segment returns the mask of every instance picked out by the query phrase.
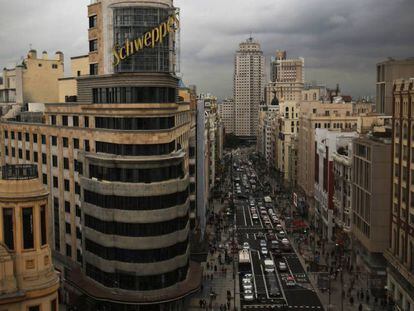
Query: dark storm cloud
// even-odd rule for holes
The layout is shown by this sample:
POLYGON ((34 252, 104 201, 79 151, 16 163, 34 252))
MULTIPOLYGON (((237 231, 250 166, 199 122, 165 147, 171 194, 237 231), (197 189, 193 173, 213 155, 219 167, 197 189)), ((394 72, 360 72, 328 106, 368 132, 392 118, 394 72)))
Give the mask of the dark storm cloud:
MULTIPOLYGON (((305 57, 306 75, 307 80, 315 80, 332 85, 340 83, 344 91, 355 96, 375 94, 375 63, 384 59, 388 56, 399 58, 414 56, 414 40, 413 25, 414 1, 410 0, 234 0, 176 0, 175 5, 181 8, 182 29, 181 34, 181 70, 186 84, 197 84, 199 91, 215 93, 220 97, 232 96, 233 57, 239 43, 247 38, 251 33, 261 44, 267 59, 278 49, 285 49, 291 57, 305 57)), ((32 1, 17 0, 12 2, 0 1, 0 62, 3 66, 15 63, 28 51, 30 42, 40 53, 44 49, 50 52, 62 50, 67 57, 87 53, 87 31, 86 6, 90 1, 74 0, 70 1, 52 0, 32 1)))

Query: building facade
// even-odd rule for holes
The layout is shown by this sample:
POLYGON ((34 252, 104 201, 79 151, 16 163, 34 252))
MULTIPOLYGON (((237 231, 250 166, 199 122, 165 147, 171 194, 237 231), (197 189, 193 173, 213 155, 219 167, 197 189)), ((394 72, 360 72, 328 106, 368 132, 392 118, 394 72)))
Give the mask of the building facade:
POLYGON ((64 56, 62 52, 56 52, 53 59, 49 59, 48 53, 45 50, 39 58, 36 50, 30 50, 27 56, 21 64, 11 69, 3 68, 3 82, 0 86, 0 103, 14 103, 19 104, 34 103, 57 102, 59 97, 58 79, 63 78, 64 72, 64 56))
POLYGON ((232 134, 234 133, 235 123, 235 111, 234 100, 232 99, 224 99, 218 106, 218 113, 223 123, 224 128, 226 134, 232 134))
POLYGON ((82 308, 97 310, 185 310, 184 298, 199 288, 201 280, 201 267, 190 260, 189 140, 191 128, 190 102, 178 99, 179 80, 173 71, 175 60, 172 56, 175 44, 175 32, 179 26, 173 1, 161 0, 147 1, 137 0, 128 2, 103 0, 89 6, 90 36, 96 34, 99 47, 107 46, 101 54, 96 51, 90 53, 90 62, 98 56, 96 66, 91 75, 77 77, 77 103, 46 104, 43 121, 38 123, 17 122, 9 120, 2 121, 2 163, 36 163, 43 182, 49 190, 53 218, 54 252, 57 268, 63 272, 69 304, 77 304, 76 297, 82 294, 87 299, 82 308), (147 33, 149 27, 168 27, 162 42, 154 42, 154 50, 151 44, 128 54, 126 50, 128 41, 139 40, 147 33), (121 46, 119 54, 108 61, 108 45, 121 46), (102 67, 113 74, 99 74, 102 67), (117 57, 126 60, 116 64, 117 57), (123 33, 126 28, 132 33, 123 33), (102 36, 104 45, 99 41, 102 36))
POLYGON ((352 249, 355 256, 355 265, 361 268, 361 273, 366 273, 368 285, 372 292, 376 291, 378 295, 383 295, 386 284, 386 263, 382 253, 388 248, 389 236, 389 221, 390 211, 389 204, 391 197, 391 150, 392 146, 391 141, 391 127, 387 132, 373 132, 367 135, 362 136, 353 141, 353 149, 354 151, 352 161, 353 168, 352 177, 352 249))
POLYGON ((315 200, 315 227, 320 233, 323 239, 327 239, 329 241, 335 241, 334 201, 334 171, 333 154, 339 150, 346 147, 351 142, 353 138, 358 136, 356 132, 343 132, 326 129, 321 129, 317 128, 315 132, 315 182, 314 186, 315 200))
POLYGON ((386 115, 392 115, 393 111, 393 86, 394 80, 399 79, 406 79, 414 77, 414 58, 405 59, 401 60, 397 60, 390 58, 383 62, 377 64, 376 91, 376 111, 379 113, 383 113, 386 115))
POLYGON ((11 165, 2 167, 2 174, 0 182, 0 208, 1 212, 0 230, 1 254, 0 267, 2 272, 0 276, 0 309, 15 311, 31 310, 36 311, 57 311, 59 307, 58 298, 59 278, 53 267, 51 249, 48 244, 52 241, 49 224, 51 215, 48 203, 49 193, 39 179, 36 165, 11 165))
POLYGON ((393 115, 392 163, 392 191, 391 206, 390 239, 390 249, 384 253, 388 263, 387 286, 389 298, 394 301, 398 310, 414 310, 414 198, 414 190, 413 186, 414 176, 413 170, 414 156, 413 148, 414 144, 414 79, 408 79, 404 80, 396 80, 394 84, 393 115))
POLYGON ((252 37, 239 44, 239 49, 235 54, 234 75, 234 102, 235 108, 234 119, 235 121, 234 132, 236 136, 245 138, 256 139, 258 127, 258 116, 259 106, 263 98, 263 92, 265 80, 265 59, 259 43, 255 42, 252 37))

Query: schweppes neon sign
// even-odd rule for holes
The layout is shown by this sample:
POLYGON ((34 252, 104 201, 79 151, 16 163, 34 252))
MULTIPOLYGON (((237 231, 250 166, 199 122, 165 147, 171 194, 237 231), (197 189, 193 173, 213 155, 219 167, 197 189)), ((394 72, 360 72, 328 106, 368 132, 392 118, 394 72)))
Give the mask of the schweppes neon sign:
POLYGON ((154 48, 157 44, 162 43, 167 35, 174 32, 179 28, 179 24, 178 13, 174 13, 168 17, 166 21, 160 24, 160 25, 145 33, 141 36, 133 40, 127 39, 124 44, 120 47, 118 44, 114 46, 112 53, 114 58, 113 62, 113 66, 117 66, 120 62, 124 60, 138 52, 146 48, 154 48))

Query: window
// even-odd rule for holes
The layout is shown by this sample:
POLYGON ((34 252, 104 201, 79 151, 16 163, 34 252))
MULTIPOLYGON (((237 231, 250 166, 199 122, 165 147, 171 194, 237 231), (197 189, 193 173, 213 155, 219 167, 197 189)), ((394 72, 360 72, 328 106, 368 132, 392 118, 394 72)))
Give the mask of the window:
POLYGON ((90 75, 97 75, 98 73, 98 64, 94 63, 96 64, 90 64, 90 75))
POLYGON ((75 182, 75 194, 80 194, 80 186, 78 182, 75 182))
POLYGON ((42 173, 44 174, 42 174, 43 184, 46 185, 48 184, 48 178, 47 174, 42 173))
POLYGON ((7 146, 5 146, 5 155, 8 156, 9 155, 9 151, 7 146))
POLYGON ((58 165, 58 160, 56 155, 52 155, 52 165, 53 167, 57 167, 58 165))
POLYGON ((69 201, 65 201, 64 204, 65 208, 65 212, 70 214, 70 202, 69 201))
MULTIPOLYGON (((28 311, 40 311, 40 307, 38 304, 37 306, 33 306, 29 307, 28 311)), ((39 66, 41 65, 40 63, 39 66)))
POLYGON ((23 158, 23 154, 22 149, 19 148, 18 151, 18 155, 19 159, 22 159, 23 158))
POLYGON ((56 116, 55 115, 51 115, 50 120, 51 118, 51 123, 52 125, 56 125, 56 116))
POLYGON ((42 153, 42 164, 47 164, 47 157, 45 153, 42 153))
POLYGON ((89 117, 85 116, 84 119, 84 127, 88 128, 89 126, 89 117))
POLYGON ((66 222, 65 225, 65 231, 67 234, 71 234, 71 228, 70 224, 66 222))
POLYGON ((71 247, 69 244, 66 244, 66 256, 71 257, 72 254, 71 247))
POLYGON ((58 308, 57 304, 57 300, 55 299, 51 301, 50 304, 50 309, 51 311, 55 311, 59 310, 56 308, 58 308))
POLYGON ((74 127, 78 127, 79 125, 79 117, 77 116, 73 116, 73 125, 74 127))
POLYGON ((66 147, 70 147, 69 146, 68 138, 67 137, 63 137, 62 139, 63 147, 68 148, 66 147))
MULTIPOLYGON (((78 249, 77 250, 77 261, 80 263, 82 263, 83 258, 82 257, 81 251, 78 249)), ((78 231, 78 228, 77 229, 78 231)))
POLYGON ((90 151, 90 149, 89 140, 84 140, 84 150, 88 152, 90 151))
POLYGON ((54 176, 53 177, 53 186, 54 188, 58 188, 58 177, 54 176))
POLYGON ((64 158, 64 169, 69 169, 69 159, 68 158, 64 158))
POLYGON ((90 16, 89 19, 89 28, 92 28, 97 27, 97 15, 92 15, 94 16, 90 16))
POLYGON ((58 65, 56 64, 52 64, 52 69, 57 69, 58 67, 58 65))
POLYGON ((26 150, 26 160, 29 161, 30 161, 30 150, 26 150))
POLYGON ((51 136, 52 140, 52 144, 53 146, 57 146, 57 137, 55 136, 51 136))
POLYGON ((118 144, 102 142, 96 141, 96 152, 99 152, 111 154, 129 156, 157 155, 169 154, 175 150, 175 140, 169 143, 163 144, 132 145, 122 144, 118 144))
POLYGON ((11 139, 14 140, 15 138, 15 133, 13 130, 11 133, 11 139))
POLYGON ((76 214, 76 217, 79 217, 80 219, 81 215, 81 210, 79 206, 80 205, 76 205, 76 212, 75 210, 76 214))
POLYGON ((93 52, 98 50, 98 40, 96 39, 92 39, 94 40, 90 40, 89 43, 89 52, 93 52))
POLYGON ((150 130, 169 129, 175 127, 175 117, 171 116, 172 117, 164 117, 150 118, 152 117, 144 118, 135 118, 97 117, 95 119, 95 127, 98 128, 110 129, 125 130, 150 130))
POLYGON ((41 245, 46 245, 47 243, 47 233, 46 210, 46 206, 44 205, 43 204, 40 208, 40 213, 41 239, 41 245))
POLYGON ((33 154, 33 158, 35 163, 39 162, 38 161, 38 152, 35 151, 33 154))
POLYGON ((18 140, 21 141, 22 139, 22 133, 20 132, 18 132, 18 140))
POLYGON ((59 210, 59 199, 55 197, 53 199, 54 220, 54 229, 55 245, 55 249, 58 251, 60 251, 60 229, 59 210))
POLYGON ((45 135, 41 135, 41 140, 42 144, 46 144, 46 136, 45 135))
POLYGON ((25 141, 28 142, 30 141, 30 134, 26 132, 25 135, 25 141))
POLYGON ((69 180, 65 179, 64 180, 64 190, 66 191, 70 191, 70 184, 69 180))
POLYGON ((22 210, 22 214, 23 244, 23 248, 26 249, 32 249, 34 246, 33 224, 33 208, 23 208, 22 210))
POLYGON ((93 103, 161 103, 173 103, 177 101, 177 91, 175 88, 161 87, 113 87, 111 88, 94 88, 92 91, 92 99, 93 103))
POLYGON ((67 115, 63 115, 62 118, 62 125, 64 126, 68 126, 68 116, 67 115))
POLYGON ((14 250, 14 234, 13 209, 11 208, 3 208, 3 234, 4 242, 8 248, 10 250, 14 250))
POLYGON ((77 138, 73 138, 73 145, 74 149, 79 149, 79 139, 77 138))
POLYGON ((8 130, 7 132, 5 129, 4 134, 5 139, 8 139, 8 130))

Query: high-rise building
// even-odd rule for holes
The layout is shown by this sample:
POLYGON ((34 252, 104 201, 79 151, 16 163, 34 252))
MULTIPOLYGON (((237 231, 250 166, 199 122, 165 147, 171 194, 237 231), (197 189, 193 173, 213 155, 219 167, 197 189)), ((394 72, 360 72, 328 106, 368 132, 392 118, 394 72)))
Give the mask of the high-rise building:
POLYGON ((281 51, 279 49, 271 59, 270 65, 271 71, 271 78, 270 76, 272 82, 287 82, 291 83, 298 82, 304 82, 304 58, 291 59, 287 59, 287 55, 286 51, 281 51))
POLYGON ((393 113, 392 182, 391 210, 390 212, 390 249, 384 254, 388 262, 387 286, 389 298, 394 301, 399 310, 413 310, 414 304, 414 191, 413 187, 414 183, 414 120, 413 116, 414 112, 414 79, 400 79, 395 81, 393 89, 394 102, 393 113))
POLYGON ((393 101, 393 84, 394 80, 399 79, 406 79, 414 77, 414 58, 410 58, 401 60, 397 60, 390 58, 383 62, 377 64, 376 92, 376 111, 379 113, 383 113, 387 115, 393 115, 392 99, 393 101))
POLYGON ((252 37, 239 44, 239 48, 235 56, 234 79, 234 87, 235 121, 234 132, 236 136, 252 139, 256 139, 258 127, 258 114, 259 106, 263 98, 263 94, 265 79, 265 59, 259 43, 255 42, 252 37))
POLYGON ((51 250, 48 244, 52 241, 49 226, 51 213, 48 203, 49 193, 39 179, 36 165, 10 165, 2 167, 0 183, 0 208, 1 212, 0 219, 0 249, 0 267, 1 271, 0 278, 0 310, 21 311, 25 310, 36 311, 58 311, 58 298, 59 278, 53 267, 51 250))
POLYGON ((36 163, 43 182, 49 190, 52 210, 55 262, 65 281, 64 290, 70 292, 68 304, 76 303, 70 299, 79 294, 84 295, 83 310, 185 310, 184 298, 199 288, 201 280, 201 266, 190 260, 189 140, 191 128, 190 102, 178 99, 179 80, 175 74, 176 33, 179 27, 178 13, 171 0, 135 0, 126 2, 119 0, 94 1, 88 8, 90 48, 90 75, 77 77, 77 103, 47 103, 43 118, 37 123, 16 122, 8 119, 1 123, 2 163, 36 163))

